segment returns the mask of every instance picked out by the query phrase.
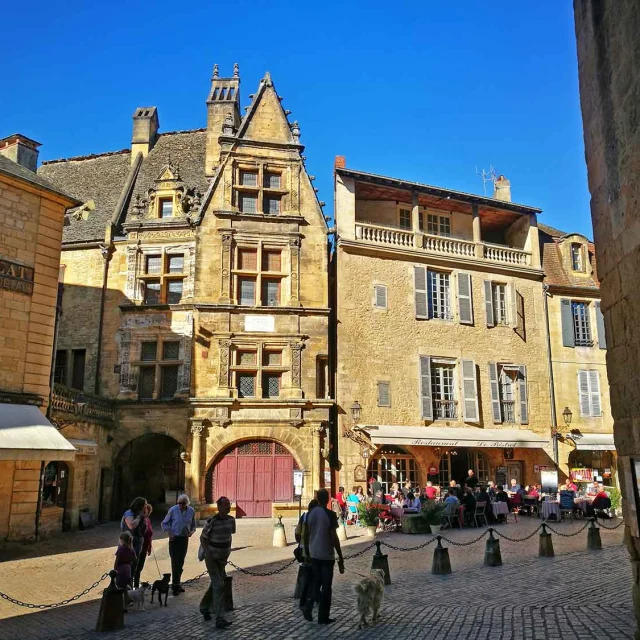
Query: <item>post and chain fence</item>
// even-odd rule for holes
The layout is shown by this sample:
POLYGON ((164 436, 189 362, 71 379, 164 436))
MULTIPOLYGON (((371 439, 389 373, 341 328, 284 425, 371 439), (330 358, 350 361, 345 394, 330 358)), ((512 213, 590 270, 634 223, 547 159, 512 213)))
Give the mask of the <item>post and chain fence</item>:
MULTIPOLYGON (((459 547, 471 546, 477 543, 487 536, 494 533, 499 537, 514 543, 524 542, 530 539, 544 527, 560 537, 569 538, 580 534, 592 523, 596 522, 592 517, 581 528, 571 533, 564 533, 556 530, 546 520, 525 537, 519 538, 510 537, 492 527, 487 528, 482 534, 471 540, 458 542, 439 534, 435 535, 429 540, 419 545, 411 547, 400 547, 383 540, 377 541, 380 545, 399 552, 413 552, 427 547, 437 541, 443 540, 452 546, 459 547)), ((109 573, 104 573, 98 580, 78 594, 56 603, 42 604, 28 603, 12 597, 0 591, 0 599, 21 607, 36 610, 43 610, 54 609, 75 602, 98 587, 105 579, 109 578, 109 573)), ((255 577, 266 577, 282 573, 296 563, 298 559, 294 558, 278 568, 264 572, 254 571, 240 567, 228 559, 228 564, 240 573, 255 577)), ((343 556, 343 560, 351 560, 363 556, 373 548, 377 543, 373 542, 360 551, 343 556)), ((209 574, 206 570, 198 575, 183 582, 184 585, 194 583, 209 574)), ((622 519, 617 525, 610 527, 599 524, 606 530, 616 530, 625 523, 622 519)))

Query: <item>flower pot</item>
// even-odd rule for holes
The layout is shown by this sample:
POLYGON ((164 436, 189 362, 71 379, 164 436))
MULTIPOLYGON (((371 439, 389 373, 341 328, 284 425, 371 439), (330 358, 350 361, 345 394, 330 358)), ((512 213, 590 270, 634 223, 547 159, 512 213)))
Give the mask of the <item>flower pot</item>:
POLYGON ((369 526, 367 526, 367 534, 366 532, 367 537, 375 537, 377 529, 377 526, 373 525, 369 526))
POLYGON ((429 526, 433 535, 438 535, 440 531, 441 527, 441 525, 439 524, 430 524, 429 526))

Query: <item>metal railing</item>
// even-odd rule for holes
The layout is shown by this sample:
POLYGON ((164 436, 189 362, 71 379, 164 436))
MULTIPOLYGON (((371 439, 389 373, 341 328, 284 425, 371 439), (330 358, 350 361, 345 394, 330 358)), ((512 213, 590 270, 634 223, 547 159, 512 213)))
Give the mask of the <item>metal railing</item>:
POLYGON ((453 400, 443 400, 433 399, 433 409, 434 419, 455 419, 457 412, 457 402, 453 400))

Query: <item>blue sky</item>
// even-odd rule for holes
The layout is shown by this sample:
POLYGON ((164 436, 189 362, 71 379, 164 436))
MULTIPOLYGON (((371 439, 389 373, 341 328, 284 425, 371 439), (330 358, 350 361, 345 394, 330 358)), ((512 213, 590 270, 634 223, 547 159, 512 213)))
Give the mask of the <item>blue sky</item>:
POLYGON ((270 71, 284 105, 300 123, 309 169, 331 214, 333 158, 344 154, 351 168, 482 194, 484 185, 475 170, 492 166, 511 180, 513 200, 542 208, 541 222, 592 236, 580 114, 572 6, 568 0, 541 0, 535 2, 448 0, 293 3, 273 1, 121 3, 45 2, 11 3, 3 8, 5 23, 0 71, 6 83, 0 103, 0 137, 18 131, 42 141, 42 160, 122 149, 130 145, 132 113, 137 106, 157 105, 162 131, 206 127, 205 102, 213 63, 218 62, 222 74, 230 73, 234 62, 240 62, 243 106, 266 70, 270 71))

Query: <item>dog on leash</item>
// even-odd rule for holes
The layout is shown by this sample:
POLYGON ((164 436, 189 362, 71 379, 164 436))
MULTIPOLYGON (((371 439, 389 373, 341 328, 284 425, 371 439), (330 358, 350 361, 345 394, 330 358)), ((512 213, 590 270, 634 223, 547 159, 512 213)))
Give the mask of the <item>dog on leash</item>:
POLYGON ((164 606, 167 607, 167 600, 170 587, 170 583, 171 573, 165 573, 161 579, 154 581, 152 586, 151 599, 151 603, 153 603, 154 594, 158 591, 158 600, 161 607, 162 605, 162 595, 166 596, 165 597, 164 606))
POLYGON ((368 626, 370 622, 374 626, 379 618, 379 612, 384 594, 384 585, 385 575, 383 570, 376 569, 371 571, 369 576, 363 577, 361 581, 355 585, 355 591, 357 595, 357 603, 356 607, 360 620, 358 629, 368 626))
POLYGON ((126 596, 126 601, 125 610, 128 610, 129 605, 135 605, 138 611, 145 611, 144 600, 145 602, 145 594, 151 587, 150 582, 142 582, 139 588, 127 591, 126 596))

